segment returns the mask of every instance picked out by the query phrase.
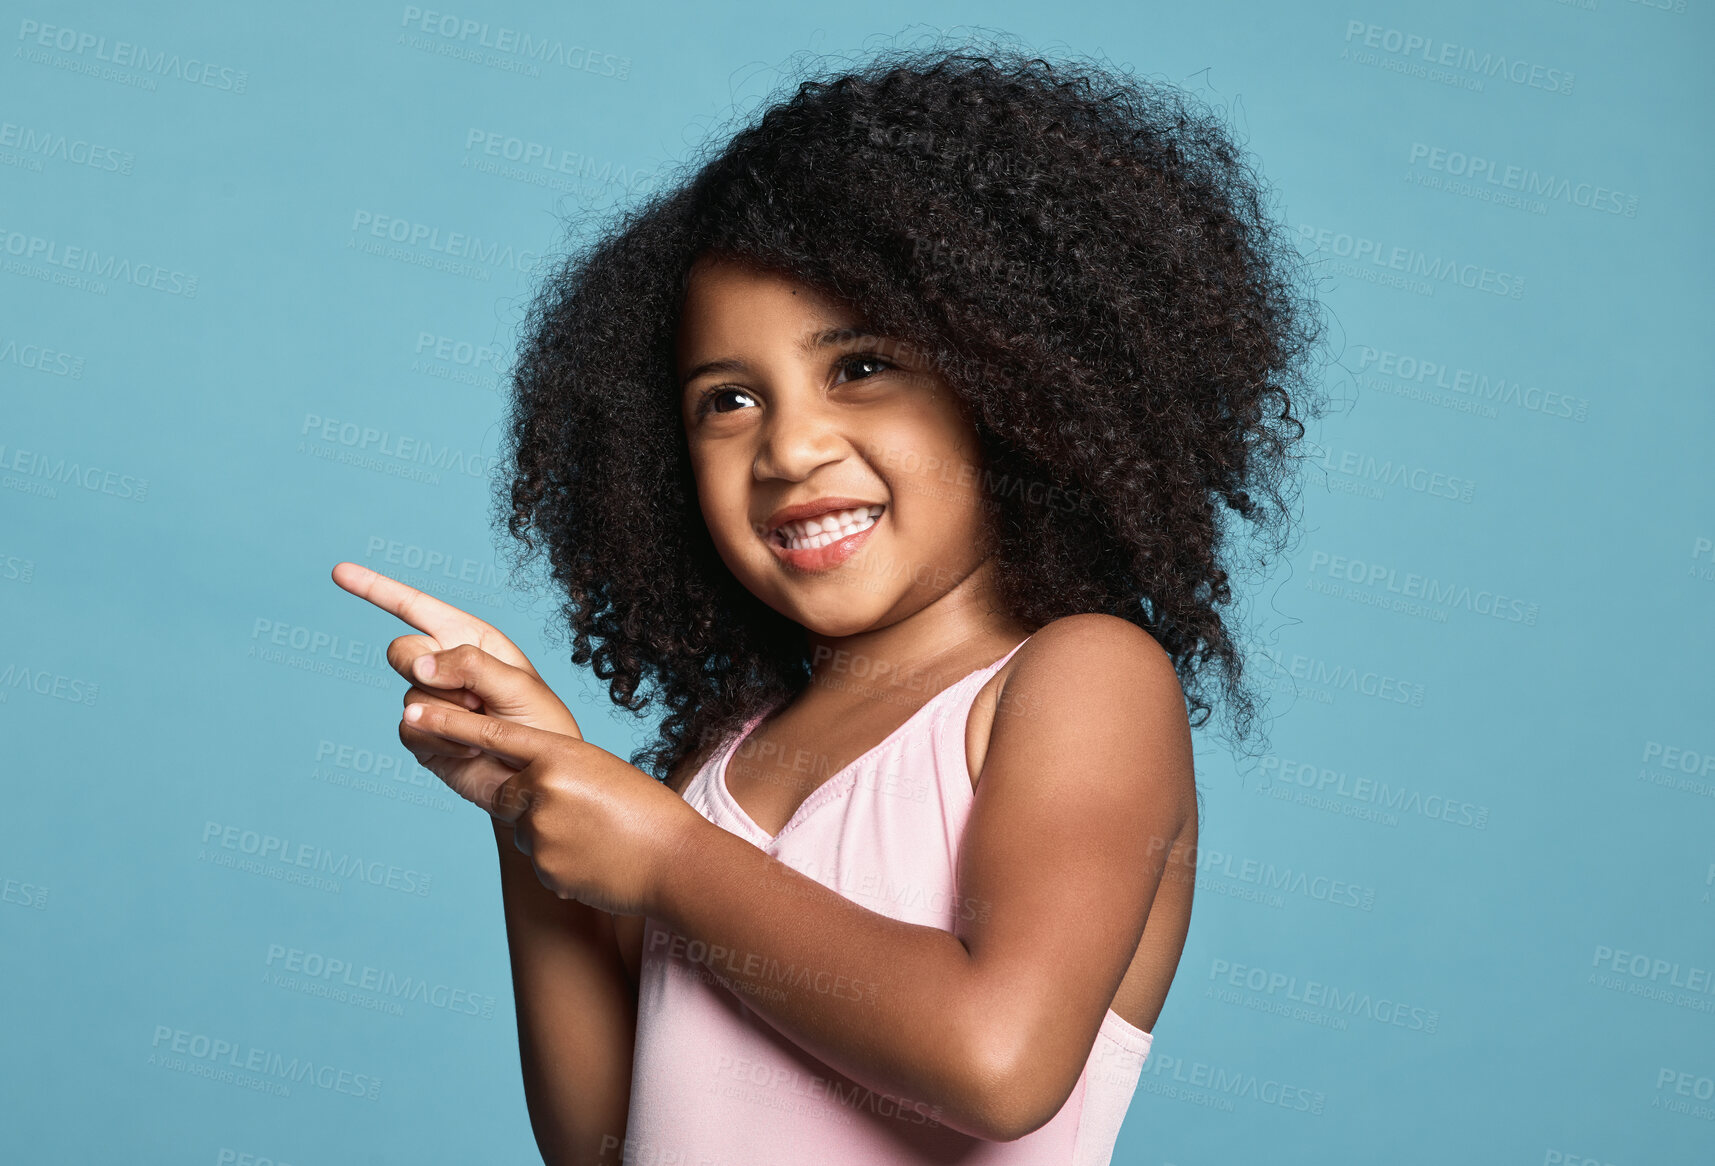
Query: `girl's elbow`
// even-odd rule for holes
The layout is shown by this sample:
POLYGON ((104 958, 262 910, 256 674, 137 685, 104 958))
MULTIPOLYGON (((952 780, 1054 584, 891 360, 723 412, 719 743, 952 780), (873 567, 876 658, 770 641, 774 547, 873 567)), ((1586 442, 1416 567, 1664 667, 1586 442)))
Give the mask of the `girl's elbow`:
POLYGON ((1033 1133, 1047 1124, 1060 1110, 1063 1100, 1057 1104, 1045 1104, 1038 1099, 1026 1097, 1018 1099, 997 1099, 983 1107, 980 1114, 977 1136, 992 1142, 1012 1142, 1033 1133))
POLYGON ((1022 1138, 1046 1125, 1063 1108, 1077 1081, 1062 1089, 1038 1061, 1027 1056, 1011 1056, 1003 1058, 974 1058, 961 1110, 965 1117, 965 1131, 986 1141, 1009 1142, 1022 1138))

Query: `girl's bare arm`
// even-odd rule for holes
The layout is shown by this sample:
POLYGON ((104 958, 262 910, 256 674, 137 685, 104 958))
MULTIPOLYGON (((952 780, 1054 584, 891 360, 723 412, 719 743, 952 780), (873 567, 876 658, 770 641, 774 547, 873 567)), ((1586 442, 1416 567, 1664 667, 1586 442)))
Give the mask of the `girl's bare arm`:
POLYGON ((1033 636, 1005 683, 960 855, 955 932, 904 923, 859 906, 719 827, 687 829, 649 912, 685 936, 709 944, 708 965, 752 1007, 798 1044, 854 1080, 930 1110, 945 1125, 991 1140, 1013 1140, 1045 1124, 1069 1097, 1139 940, 1172 845, 1196 808, 1191 743, 1181 687, 1166 654, 1144 631, 1116 617, 1086 614, 1056 621, 1033 636))
MULTIPOLYGON (((545 1161, 552 1166, 619 1163, 628 1113, 636 1007, 635 989, 619 957, 610 914, 574 900, 561 898, 541 883, 530 858, 516 847, 514 828, 491 818, 498 854, 524 1086, 532 1127, 545 1161)), ((424 633, 398 637, 389 644, 388 661, 410 685, 405 706, 470 707, 469 695, 478 692, 489 716, 577 736, 577 722, 515 644, 494 626, 415 588, 358 564, 343 561, 332 569, 335 584, 424 633), (473 653, 488 665, 465 676, 456 667, 473 653), (420 670, 426 661, 446 666, 447 673, 435 678, 420 670)), ((400 741, 459 795, 482 804, 483 793, 511 772, 486 756, 466 757, 461 749, 403 725, 400 741)))
POLYGON ((515 847, 512 827, 493 822, 499 858, 525 1096, 534 1134, 546 1166, 618 1166, 627 1123, 636 1017, 636 991, 619 955, 610 914, 574 900, 560 898, 541 883, 528 856, 515 847))
MULTIPOLYGON (((512 827, 493 821, 500 859, 526 1097, 535 1136, 548 1166, 570 1163, 616 1166, 621 1162, 633 1065, 643 916, 613 915, 571 899, 562 899, 543 885, 529 858, 516 848, 512 827)), ((677 766, 666 782, 677 793, 700 762, 695 756, 677 766)))

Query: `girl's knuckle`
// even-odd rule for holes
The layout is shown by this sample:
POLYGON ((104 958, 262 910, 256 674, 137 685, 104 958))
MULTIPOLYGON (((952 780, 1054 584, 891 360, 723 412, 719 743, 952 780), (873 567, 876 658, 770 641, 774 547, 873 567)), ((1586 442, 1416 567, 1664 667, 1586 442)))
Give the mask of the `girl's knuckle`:
POLYGON ((525 789, 515 778, 504 783, 495 791, 495 801, 498 808, 515 815, 514 828, 520 832, 518 836, 521 840, 528 825, 527 812, 530 802, 525 789))

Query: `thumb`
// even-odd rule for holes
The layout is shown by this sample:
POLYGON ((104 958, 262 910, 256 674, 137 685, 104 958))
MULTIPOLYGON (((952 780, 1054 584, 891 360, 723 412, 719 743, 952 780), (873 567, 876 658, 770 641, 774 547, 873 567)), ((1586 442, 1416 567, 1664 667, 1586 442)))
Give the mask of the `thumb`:
POLYGON ((465 644, 419 656, 412 662, 412 680, 430 689, 463 689, 480 698, 485 713, 534 728, 582 739, 577 724, 567 708, 537 674, 505 663, 472 644, 465 644))

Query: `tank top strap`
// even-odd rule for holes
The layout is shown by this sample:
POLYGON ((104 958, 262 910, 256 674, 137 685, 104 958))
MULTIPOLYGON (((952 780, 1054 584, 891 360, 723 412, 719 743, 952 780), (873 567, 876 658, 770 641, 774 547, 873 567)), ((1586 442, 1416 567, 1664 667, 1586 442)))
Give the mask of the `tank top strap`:
POLYGON ((962 690, 952 697, 949 706, 956 706, 960 714, 958 720, 962 723, 970 704, 974 702, 976 693, 1032 638, 1028 636, 991 664, 975 670, 954 683, 943 695, 952 696, 952 690, 962 690))
POLYGON ((932 764, 924 762, 923 778, 937 786, 946 826, 962 832, 963 818, 973 799, 967 744, 967 725, 978 694, 994 676, 1028 641, 1028 636, 997 660, 964 676, 931 700, 938 708, 920 730, 928 753, 935 758, 932 764))
POLYGON ((995 662, 981 671, 981 673, 991 674, 1005 664, 1033 637, 1033 633, 1026 637, 995 662))

